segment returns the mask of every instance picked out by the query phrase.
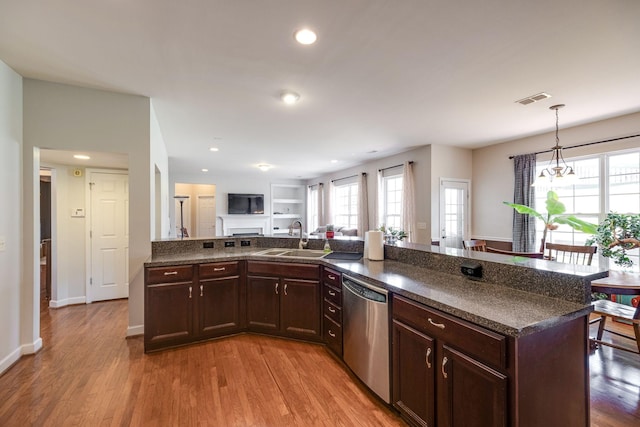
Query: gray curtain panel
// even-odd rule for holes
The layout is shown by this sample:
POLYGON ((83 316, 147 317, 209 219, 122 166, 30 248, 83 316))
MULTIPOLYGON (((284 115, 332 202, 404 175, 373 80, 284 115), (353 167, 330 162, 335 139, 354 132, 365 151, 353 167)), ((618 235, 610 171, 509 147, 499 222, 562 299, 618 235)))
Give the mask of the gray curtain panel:
MULTIPOLYGON (((528 206, 533 206, 535 193, 532 185, 535 179, 536 158, 536 154, 527 154, 514 157, 514 174, 515 178, 514 193, 514 203, 520 204, 528 206)), ((513 214, 513 251, 522 252, 534 252, 538 250, 535 240, 535 218, 528 215, 517 213, 514 209, 513 214)))

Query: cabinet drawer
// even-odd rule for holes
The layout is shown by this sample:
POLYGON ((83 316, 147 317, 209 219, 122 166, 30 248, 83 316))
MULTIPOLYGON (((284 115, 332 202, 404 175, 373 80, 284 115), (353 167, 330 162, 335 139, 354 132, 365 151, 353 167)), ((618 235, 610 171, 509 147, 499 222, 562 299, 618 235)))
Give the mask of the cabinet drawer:
POLYGON ((327 345, 333 352, 342 357, 342 330, 341 326, 329 318, 323 315, 323 330, 324 340, 327 345))
POLYGON ((320 267, 317 265, 304 264, 288 263, 277 263, 253 261, 248 261, 248 273, 251 274, 288 277, 299 279, 319 279, 319 271, 320 267))
POLYGON ((146 282, 150 284, 159 283, 165 283, 178 282, 191 281, 193 276, 193 265, 184 265, 182 266, 160 267, 152 267, 146 269, 147 280, 146 282))
POLYGON ((329 301, 338 307, 342 307, 342 295, 341 288, 335 288, 331 286, 324 284, 323 287, 323 298, 329 301))
POLYGON ((325 299, 323 302, 324 308, 323 312, 326 317, 328 317, 341 326, 342 321, 342 317, 341 313, 342 309, 329 301, 325 299))
POLYGON ((393 317, 432 337, 443 340, 449 345, 482 361, 496 367, 504 368, 506 355, 506 338, 501 335, 434 309, 428 308, 416 302, 394 295, 393 302, 393 317))
POLYGON ((326 283, 330 284, 335 287, 337 288, 341 288, 341 274, 331 269, 325 267, 323 270, 322 280, 326 283))
POLYGON ((239 275, 239 266, 237 260, 233 262, 216 263, 204 264, 199 265, 199 275, 200 279, 218 278, 221 277, 235 276, 239 275))

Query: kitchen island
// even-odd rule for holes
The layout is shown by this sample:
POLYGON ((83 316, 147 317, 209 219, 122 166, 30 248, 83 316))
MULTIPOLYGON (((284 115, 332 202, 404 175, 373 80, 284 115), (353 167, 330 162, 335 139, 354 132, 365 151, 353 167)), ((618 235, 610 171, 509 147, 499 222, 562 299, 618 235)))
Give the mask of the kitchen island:
MULTIPOLYGON (((324 343, 341 358, 341 343, 335 343, 340 331, 340 300, 330 300, 330 292, 340 295, 339 280, 332 282, 330 278, 345 273, 389 290, 391 305, 393 404, 408 422, 417 425, 510 425, 516 426, 553 425, 589 425, 587 317, 591 309, 588 301, 589 281, 607 274, 596 269, 562 265, 545 261, 513 259, 504 256, 414 245, 385 247, 385 261, 282 258, 256 255, 267 247, 294 247, 297 239, 250 238, 248 248, 240 241, 230 249, 223 244, 234 239, 214 239, 214 248, 202 249, 202 241, 154 242, 153 256, 145 265, 148 279, 145 288, 145 349, 152 350, 242 332, 258 332, 324 343), (460 274, 461 262, 475 262, 483 268, 483 278, 472 280, 460 274), (170 330, 170 319, 176 313, 181 319, 178 330, 170 330), (164 319, 159 323, 152 320, 154 313, 164 319), (161 294, 170 295, 163 305, 161 294), (297 298, 293 304, 284 296, 297 298), (159 282, 156 277, 169 277, 159 282)), ((331 244, 334 249, 360 251, 362 241, 337 240, 331 244)))

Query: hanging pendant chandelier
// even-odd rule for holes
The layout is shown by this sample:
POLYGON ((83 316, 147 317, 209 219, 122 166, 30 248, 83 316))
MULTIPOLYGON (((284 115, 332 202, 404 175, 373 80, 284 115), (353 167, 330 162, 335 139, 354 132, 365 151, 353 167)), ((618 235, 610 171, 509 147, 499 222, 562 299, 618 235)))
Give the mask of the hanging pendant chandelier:
POLYGON ((549 184, 555 186, 570 185, 574 183, 577 177, 572 167, 566 164, 562 154, 562 146, 559 145, 559 127, 558 110, 566 105, 562 104, 559 104, 548 107, 552 110, 555 110, 556 118, 556 123, 555 138, 556 142, 555 146, 551 149, 552 153, 552 157, 548 166, 542 170, 540 174, 534 182, 533 186, 545 184, 549 184))

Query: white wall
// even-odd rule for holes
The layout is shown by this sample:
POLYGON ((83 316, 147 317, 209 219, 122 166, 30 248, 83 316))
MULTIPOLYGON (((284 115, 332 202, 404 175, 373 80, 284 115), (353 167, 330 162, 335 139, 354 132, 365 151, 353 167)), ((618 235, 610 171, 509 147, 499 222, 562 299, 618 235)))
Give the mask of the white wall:
POLYGON ((152 102, 150 104, 150 181, 151 189, 150 196, 151 216, 152 220, 151 225, 151 234, 154 238, 165 237, 169 236, 170 228, 170 222, 169 211, 172 204, 169 203, 169 174, 168 157, 166 147, 152 102), (156 235, 155 220, 159 220, 159 231, 160 237, 156 235), (160 174, 159 183, 161 188, 157 188, 156 181, 156 172, 160 174), (156 204, 156 197, 160 201, 156 204))
POLYGON ((0 282, 0 375, 24 353, 30 349, 21 349, 23 342, 20 338, 21 276, 20 266, 22 261, 22 231, 21 199, 22 189, 21 164, 23 132, 22 98, 23 84, 21 77, 0 60, 0 200, 2 200, 2 211, 0 215, 0 238, 5 244, 4 250, 0 250, 0 270, 2 274, 0 282))
POLYGON ((24 129, 23 158, 24 200, 24 240, 25 244, 24 281, 25 302, 21 315, 23 342, 32 342, 39 337, 39 320, 34 299, 34 289, 38 289, 39 279, 36 274, 38 232, 35 226, 39 220, 39 210, 33 171, 39 168, 38 147, 65 150, 85 150, 124 153, 129 155, 130 208, 129 213, 130 236, 129 257, 129 334, 143 333, 143 264, 150 254, 150 240, 152 225, 151 183, 154 172, 150 165, 151 154, 150 149, 150 101, 146 97, 121 94, 29 79, 24 79, 24 129))
POLYGON ((54 164, 43 163, 40 165, 52 169, 52 294, 50 302, 50 307, 60 307, 71 304, 85 303, 86 299, 85 283, 86 273, 86 263, 85 230, 86 222, 84 217, 71 217, 72 208, 87 208, 85 201, 85 178, 86 174, 83 168, 54 164), (73 169, 80 169, 84 172, 82 177, 76 177, 73 173, 73 169))
POLYGON ((369 222, 372 229, 377 227, 374 221, 377 204, 376 194, 377 190, 377 170, 402 164, 406 161, 413 161, 416 198, 416 223, 426 223, 426 229, 417 229, 416 238, 416 243, 430 243, 429 233, 431 221, 430 215, 431 205, 430 192, 424 190, 430 188, 431 152, 431 146, 423 146, 412 150, 384 158, 375 160, 364 164, 329 174, 307 181, 308 185, 324 183, 325 201, 329 199, 329 181, 342 178, 361 173, 367 173, 367 178, 369 209, 369 222))
MULTIPOLYGON (((512 241, 512 210, 501 203, 504 201, 513 202, 513 187, 514 183, 513 162, 509 156, 547 150, 555 145, 555 136, 553 132, 516 140, 473 150, 473 186, 472 237, 493 240, 512 241)), ((561 128, 559 132, 560 144, 565 147, 631 135, 640 133, 640 112, 565 129, 561 128)), ((605 152, 640 147, 640 137, 629 140, 596 145, 563 151, 565 158, 576 157, 605 152)), ((538 160, 549 160, 550 154, 538 155, 538 160)))

